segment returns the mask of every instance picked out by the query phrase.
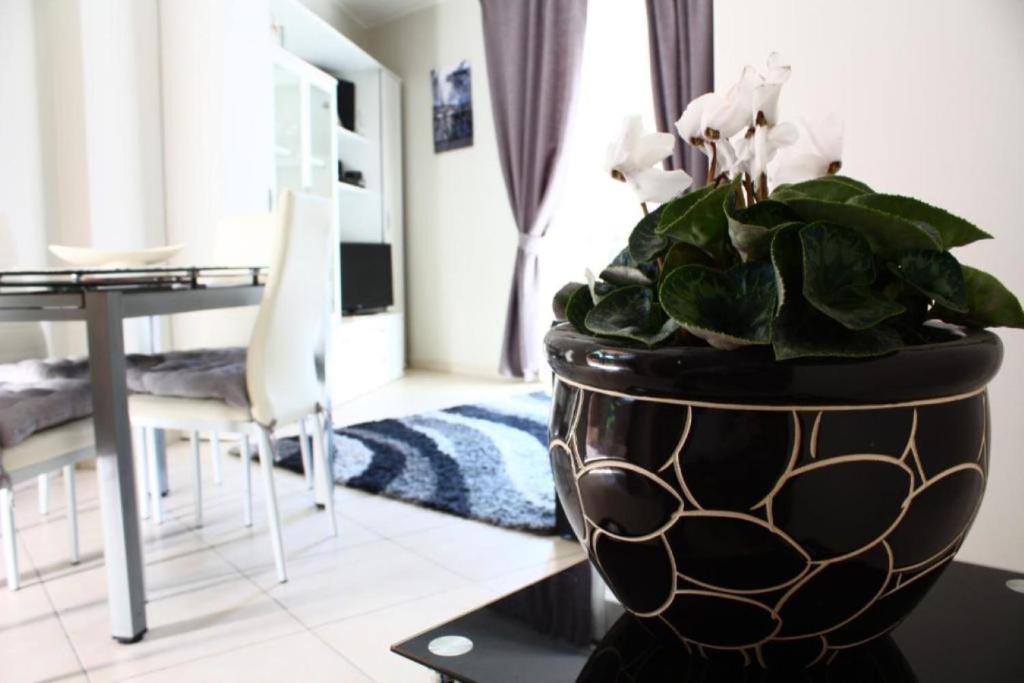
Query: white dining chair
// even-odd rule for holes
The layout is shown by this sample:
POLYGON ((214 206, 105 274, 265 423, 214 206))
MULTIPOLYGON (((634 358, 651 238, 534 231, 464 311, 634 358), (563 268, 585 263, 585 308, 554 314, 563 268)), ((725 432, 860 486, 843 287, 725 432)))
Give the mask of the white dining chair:
POLYGON ((13 498, 13 488, 18 484, 55 471, 63 471, 67 504, 67 516, 71 548, 70 560, 73 565, 79 562, 79 544, 76 489, 75 484, 75 463, 84 459, 95 457, 93 427, 91 418, 85 418, 40 431, 11 447, 3 449, 2 455, 4 468, 8 479, 6 486, 0 481, 0 532, 3 536, 4 560, 8 590, 15 591, 20 587, 13 498))
MULTIPOLYGON (((18 565, 14 532, 13 487, 35 477, 37 486, 37 502, 40 515, 49 513, 49 476, 56 472, 63 472, 71 547, 71 563, 76 564, 79 560, 79 547, 74 463, 80 460, 94 455, 91 420, 81 420, 39 433, 3 452, 4 463, 9 479, 7 488, 0 481, 0 529, 3 539, 6 572, 9 590, 17 590, 19 583, 18 565)), ((7 368, 15 362, 31 359, 45 359, 48 355, 48 346, 42 325, 37 322, 4 323, 0 330, 0 368, 7 368)), ((0 369, 0 382, 5 379, 0 369)), ((32 378, 19 378, 28 381, 32 378)))
MULTIPOLYGON (((338 534, 333 502, 333 483, 324 436, 326 426, 325 385, 321 370, 329 315, 331 246, 331 205, 326 199, 285 191, 272 215, 274 247, 269 260, 269 274, 247 349, 244 377, 249 403, 245 409, 216 398, 193 398, 135 393, 128 400, 132 424, 148 428, 178 429, 191 433, 196 526, 202 526, 202 485, 198 438, 198 431, 239 434, 247 496, 250 458, 252 438, 257 440, 274 559, 279 582, 287 581, 284 550, 274 478, 274 436, 282 427, 313 422, 313 464, 332 535, 338 534)), ((160 497, 151 483, 151 512, 158 522, 162 516, 160 497)), ((152 477, 156 464, 151 460, 148 468, 152 477)), ((147 448, 150 459, 154 449, 147 448)))
MULTIPOLYGON (((0 346, 0 365, 30 359, 42 359, 48 356, 48 347, 42 325, 37 322, 24 322, 22 323, 7 323, 0 330, 2 342, 0 346)), ((37 502, 39 514, 45 516, 49 511, 49 472, 37 476, 37 502)))

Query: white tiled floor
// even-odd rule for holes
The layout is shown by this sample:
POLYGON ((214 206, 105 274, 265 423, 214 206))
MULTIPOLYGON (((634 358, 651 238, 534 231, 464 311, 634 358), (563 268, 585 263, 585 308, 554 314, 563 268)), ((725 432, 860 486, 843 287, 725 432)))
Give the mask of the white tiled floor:
MULTIPOLYGON (((146 553, 149 633, 139 645, 121 646, 110 638, 100 540, 100 516, 93 472, 78 472, 82 562, 75 567, 67 563, 67 531, 61 486, 51 486, 51 511, 43 518, 36 512, 35 487, 21 489, 15 497, 23 588, 12 594, 0 582, 0 680, 9 683, 24 681, 276 681, 413 683, 437 680, 429 672, 388 652, 391 644, 510 592, 582 559, 582 552, 575 543, 504 530, 347 489, 335 490, 340 537, 331 538, 322 512, 316 512, 300 476, 276 470, 288 559, 289 582, 276 584, 258 479, 255 475, 256 511, 253 528, 242 527, 240 465, 237 458, 225 457, 225 483, 215 486, 209 465, 204 480, 204 528, 194 530, 190 467, 186 444, 174 444, 169 453, 172 494, 165 500, 168 517, 162 526, 143 522, 146 553)), ((401 415, 458 403, 483 400, 537 387, 427 373, 412 373, 404 379, 334 411, 336 425, 401 415)))

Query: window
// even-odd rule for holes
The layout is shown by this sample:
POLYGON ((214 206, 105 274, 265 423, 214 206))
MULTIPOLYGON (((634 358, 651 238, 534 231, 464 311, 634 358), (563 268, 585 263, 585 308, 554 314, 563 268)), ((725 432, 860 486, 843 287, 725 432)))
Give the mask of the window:
POLYGON ((625 245, 632 227, 643 216, 633 193, 625 184, 614 182, 605 170, 605 158, 608 145, 619 132, 623 117, 640 113, 648 130, 655 130, 649 61, 648 30, 644 3, 615 0, 590 0, 578 102, 568 133, 561 201, 557 205, 548 234, 542 265, 542 291, 544 304, 539 312, 542 322, 537 329, 545 330, 551 319, 551 308, 546 304, 561 285, 569 281, 583 281, 585 268, 589 267, 597 274, 625 245))

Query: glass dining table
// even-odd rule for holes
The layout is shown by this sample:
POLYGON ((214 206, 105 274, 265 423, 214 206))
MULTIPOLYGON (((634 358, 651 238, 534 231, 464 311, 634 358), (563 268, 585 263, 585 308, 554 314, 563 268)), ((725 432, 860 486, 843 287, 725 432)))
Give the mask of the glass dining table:
POLYGON ((257 305, 261 299, 265 274, 262 267, 162 267, 88 268, 0 270, 0 335, 3 322, 48 321, 84 321, 86 325, 93 404, 93 418, 102 514, 105 561, 112 636, 121 643, 135 643, 143 638, 147 630, 142 548, 129 417, 123 320, 205 310, 257 305))

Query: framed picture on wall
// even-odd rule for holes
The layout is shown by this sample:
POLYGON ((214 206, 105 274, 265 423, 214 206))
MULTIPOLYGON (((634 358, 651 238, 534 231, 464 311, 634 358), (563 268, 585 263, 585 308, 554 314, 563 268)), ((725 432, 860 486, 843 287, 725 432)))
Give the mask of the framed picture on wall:
POLYGON ((431 81, 433 100, 433 132, 435 153, 471 146, 473 142, 471 71, 468 60, 464 60, 444 74, 439 74, 437 70, 431 70, 431 81))

